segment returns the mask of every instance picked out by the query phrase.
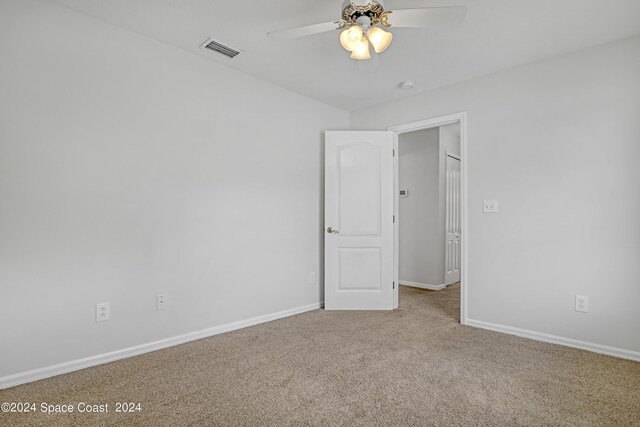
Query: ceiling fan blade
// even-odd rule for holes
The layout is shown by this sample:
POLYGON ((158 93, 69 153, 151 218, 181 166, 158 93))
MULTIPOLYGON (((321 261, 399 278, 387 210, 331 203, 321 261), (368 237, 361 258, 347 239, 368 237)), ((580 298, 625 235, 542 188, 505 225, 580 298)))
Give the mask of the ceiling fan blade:
POLYGON ((461 24, 465 18, 466 12, 466 7, 460 6, 452 6, 450 7, 436 7, 413 9, 407 9, 393 10, 389 16, 388 21, 391 27, 406 27, 417 28, 430 27, 453 26, 461 24))
POLYGON ((297 38, 335 30, 339 28, 340 21, 333 21, 299 27, 275 31, 268 33, 269 36, 272 40, 277 41, 289 40, 297 38))

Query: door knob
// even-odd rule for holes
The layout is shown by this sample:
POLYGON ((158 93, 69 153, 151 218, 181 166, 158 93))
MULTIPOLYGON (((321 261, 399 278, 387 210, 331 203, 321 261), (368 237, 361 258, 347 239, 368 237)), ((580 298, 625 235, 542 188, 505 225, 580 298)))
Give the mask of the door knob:
POLYGON ((330 226, 328 227, 327 228, 327 233, 333 234, 337 234, 340 232, 336 229, 334 229, 330 226))

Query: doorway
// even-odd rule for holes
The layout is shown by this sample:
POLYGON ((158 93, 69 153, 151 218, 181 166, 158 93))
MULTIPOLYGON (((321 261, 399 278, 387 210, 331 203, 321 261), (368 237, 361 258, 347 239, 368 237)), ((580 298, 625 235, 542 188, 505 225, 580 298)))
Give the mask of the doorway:
MULTIPOLYGON (((466 191, 464 154, 466 150, 466 113, 460 113, 388 128, 394 132, 394 208, 396 215, 394 226, 394 273, 395 283, 437 292, 444 291, 449 294, 459 286, 460 292, 460 323, 466 324, 466 233, 466 191)), ((398 285, 394 291, 394 307, 398 308, 400 295, 398 285)))
POLYGON ((460 322, 466 325, 466 290, 468 285, 466 271, 466 237, 468 233, 466 206, 466 113, 460 113, 394 127, 386 131, 325 131, 324 194, 325 200, 324 231, 324 290, 326 310, 391 310, 398 308, 399 292, 399 253, 398 242, 399 180, 398 147, 400 135, 426 129, 439 128, 451 124, 459 123, 459 206, 458 232, 451 242, 460 248, 458 255, 451 258, 460 276, 460 322))

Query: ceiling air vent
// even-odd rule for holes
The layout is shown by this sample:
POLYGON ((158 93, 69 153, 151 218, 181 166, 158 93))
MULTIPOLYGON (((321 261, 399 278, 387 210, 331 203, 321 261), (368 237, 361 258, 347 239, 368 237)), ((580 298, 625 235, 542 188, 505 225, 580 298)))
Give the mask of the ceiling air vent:
POLYGON ((224 56, 228 58, 233 59, 242 52, 232 48, 220 42, 210 38, 201 45, 201 48, 211 51, 224 56))

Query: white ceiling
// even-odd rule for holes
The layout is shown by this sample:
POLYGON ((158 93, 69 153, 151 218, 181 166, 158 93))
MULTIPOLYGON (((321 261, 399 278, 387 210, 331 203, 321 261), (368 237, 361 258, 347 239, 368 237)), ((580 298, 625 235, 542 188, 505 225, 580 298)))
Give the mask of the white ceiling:
POLYGON ((389 49, 379 56, 379 68, 362 71, 338 42, 339 31, 283 42, 274 42, 266 36, 269 31, 339 19, 341 0, 49 0, 178 47, 294 91, 347 110, 355 110, 514 66, 600 44, 640 33, 640 0, 385 0, 386 9, 452 5, 467 5, 467 17, 462 27, 442 29, 393 29, 394 40, 389 49), (210 36, 245 52, 233 60, 219 57, 198 47, 210 36), (398 84, 405 80, 415 80, 416 87, 409 91, 398 90, 398 84))

